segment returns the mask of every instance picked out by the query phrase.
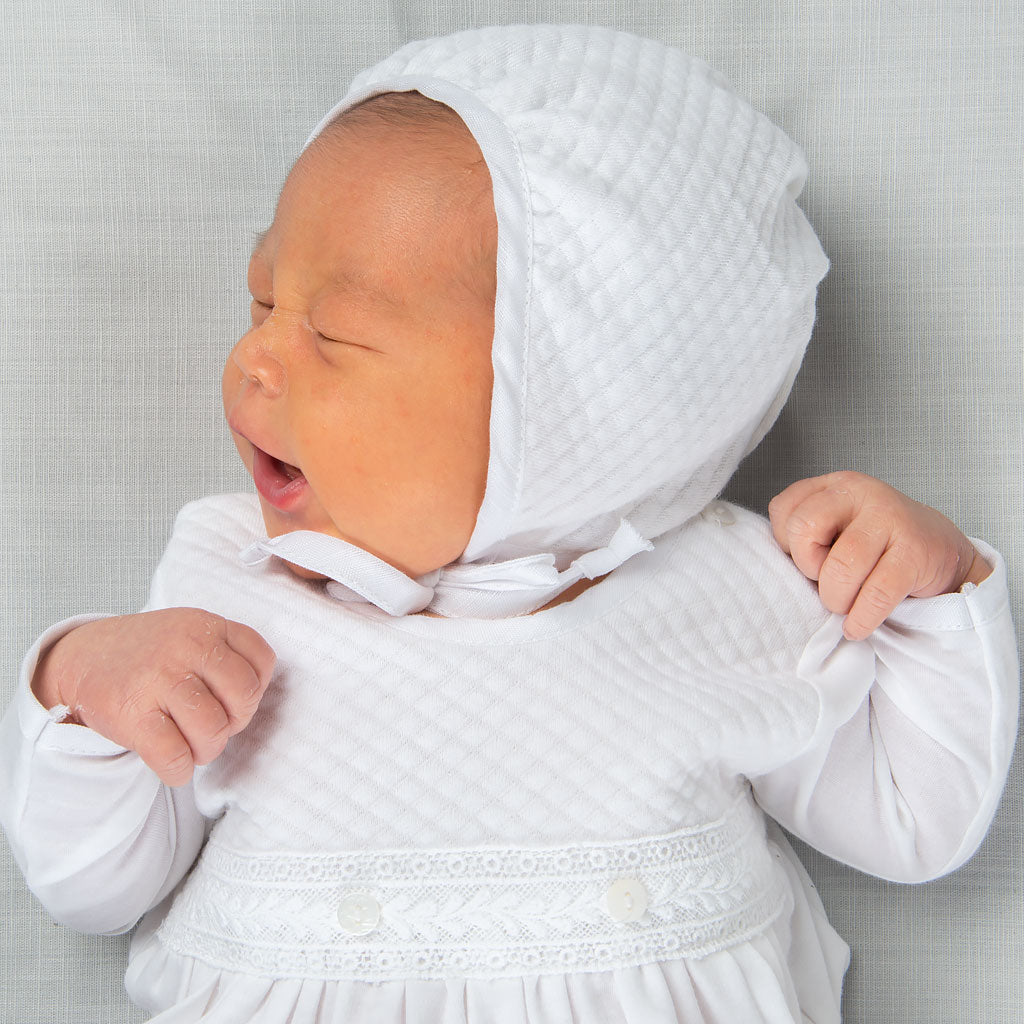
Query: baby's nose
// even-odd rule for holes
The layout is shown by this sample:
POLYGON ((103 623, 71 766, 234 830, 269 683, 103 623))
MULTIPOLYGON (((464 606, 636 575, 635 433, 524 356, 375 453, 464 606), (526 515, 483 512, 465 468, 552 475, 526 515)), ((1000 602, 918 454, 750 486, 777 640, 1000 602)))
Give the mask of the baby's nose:
POLYGON ((287 378, 283 364, 275 353, 268 337, 260 328, 254 328, 241 338, 232 351, 230 358, 246 380, 259 388, 268 397, 276 397, 285 393, 287 384, 287 378))

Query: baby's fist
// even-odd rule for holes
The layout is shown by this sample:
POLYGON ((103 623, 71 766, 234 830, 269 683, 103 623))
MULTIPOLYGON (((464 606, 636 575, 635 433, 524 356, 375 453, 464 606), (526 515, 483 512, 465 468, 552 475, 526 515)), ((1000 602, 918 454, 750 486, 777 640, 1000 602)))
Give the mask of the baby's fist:
POLYGON ((33 691, 44 706, 68 705, 74 721, 135 752, 169 786, 184 785, 191 778, 194 766, 210 763, 222 752, 229 738, 247 726, 261 701, 273 669, 276 655, 262 637, 248 626, 196 608, 173 608, 91 621, 67 633, 41 658, 33 680, 33 691))
POLYGON ((980 583, 991 571, 970 542, 951 521, 936 510, 912 500, 881 481, 857 472, 839 472, 795 482, 769 503, 769 516, 775 538, 807 577, 817 581, 820 597, 827 610, 846 615, 844 634, 857 641, 869 635, 905 597, 927 597, 957 591, 966 582, 980 583))

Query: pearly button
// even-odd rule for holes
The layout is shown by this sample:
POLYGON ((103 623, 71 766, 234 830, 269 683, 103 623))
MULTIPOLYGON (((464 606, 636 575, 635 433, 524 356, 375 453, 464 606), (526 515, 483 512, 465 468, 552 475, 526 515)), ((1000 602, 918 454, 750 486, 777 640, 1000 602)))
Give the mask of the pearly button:
POLYGON ((606 895, 607 910, 612 918, 619 922, 634 922, 640 920, 648 908, 649 900, 646 888, 638 879, 618 879, 611 884, 606 895))
POLYGON ((358 935, 366 934, 375 929, 380 920, 381 911, 379 903, 369 894, 356 892, 348 894, 342 898, 338 910, 338 918, 342 928, 351 934, 358 935))
POLYGON ((700 514, 705 521, 713 522, 723 526, 728 526, 735 523, 735 517, 731 509, 723 502, 714 501, 710 503, 704 508, 700 514))

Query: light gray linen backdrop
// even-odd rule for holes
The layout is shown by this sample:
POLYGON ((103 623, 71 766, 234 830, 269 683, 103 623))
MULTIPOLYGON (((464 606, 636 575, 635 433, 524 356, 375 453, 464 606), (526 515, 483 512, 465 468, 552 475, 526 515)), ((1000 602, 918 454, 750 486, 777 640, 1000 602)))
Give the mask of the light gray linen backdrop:
MULTIPOLYGON (((840 468, 864 469, 936 507, 1004 552, 1019 622, 1022 573, 1021 291, 1017 268, 1022 244, 1022 6, 1019 2, 771 0, 678 2, 470 0, 172 2, 0 0, 0 454, 0 586, 4 648, 0 700, 9 699, 23 651, 47 624, 81 610, 137 610, 177 509, 190 498, 249 486, 221 420, 218 379, 224 356, 246 322, 245 264, 254 233, 268 225, 281 182, 307 133, 359 69, 409 40, 489 23, 560 21, 604 23, 665 40, 707 59, 806 148, 812 170, 803 203, 833 263, 820 293, 819 324, 792 399, 776 429, 731 487, 730 495, 762 511, 770 495, 797 477, 840 468)), ((854 947, 844 1009, 852 1024, 1023 1021, 1023 778, 1017 763, 993 830, 977 857, 951 876, 918 888, 884 883, 803 851, 836 926, 854 947)), ((89 938, 53 924, 27 891, 4 843, 0 843, 0 1020, 17 1024, 121 1024, 143 1020, 122 993, 127 937, 89 938)))

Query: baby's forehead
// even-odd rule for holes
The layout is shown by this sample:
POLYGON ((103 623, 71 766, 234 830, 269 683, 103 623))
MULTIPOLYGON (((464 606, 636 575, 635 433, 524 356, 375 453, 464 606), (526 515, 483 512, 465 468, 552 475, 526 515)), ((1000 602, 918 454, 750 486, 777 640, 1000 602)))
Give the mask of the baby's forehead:
POLYGON ((329 152, 340 158, 359 161, 367 171, 377 176, 404 167, 412 172, 402 181, 391 175, 389 185, 398 191, 398 198, 419 192, 428 193, 436 204, 458 199, 465 203, 479 195, 490 195, 490 177, 485 158, 475 138, 460 116, 450 107, 414 92, 386 93, 372 97, 342 112, 311 140, 305 153, 329 152))
POLYGON ((389 94, 374 104, 359 105, 329 124, 302 153, 283 185, 271 227, 256 236, 248 272, 250 287, 268 287, 280 255, 302 248, 322 253, 340 284, 364 289, 390 269, 391 285, 400 274, 421 276, 438 270, 443 281, 454 281, 493 302, 496 272, 497 227, 488 169, 474 138, 453 110, 414 94, 389 94))

